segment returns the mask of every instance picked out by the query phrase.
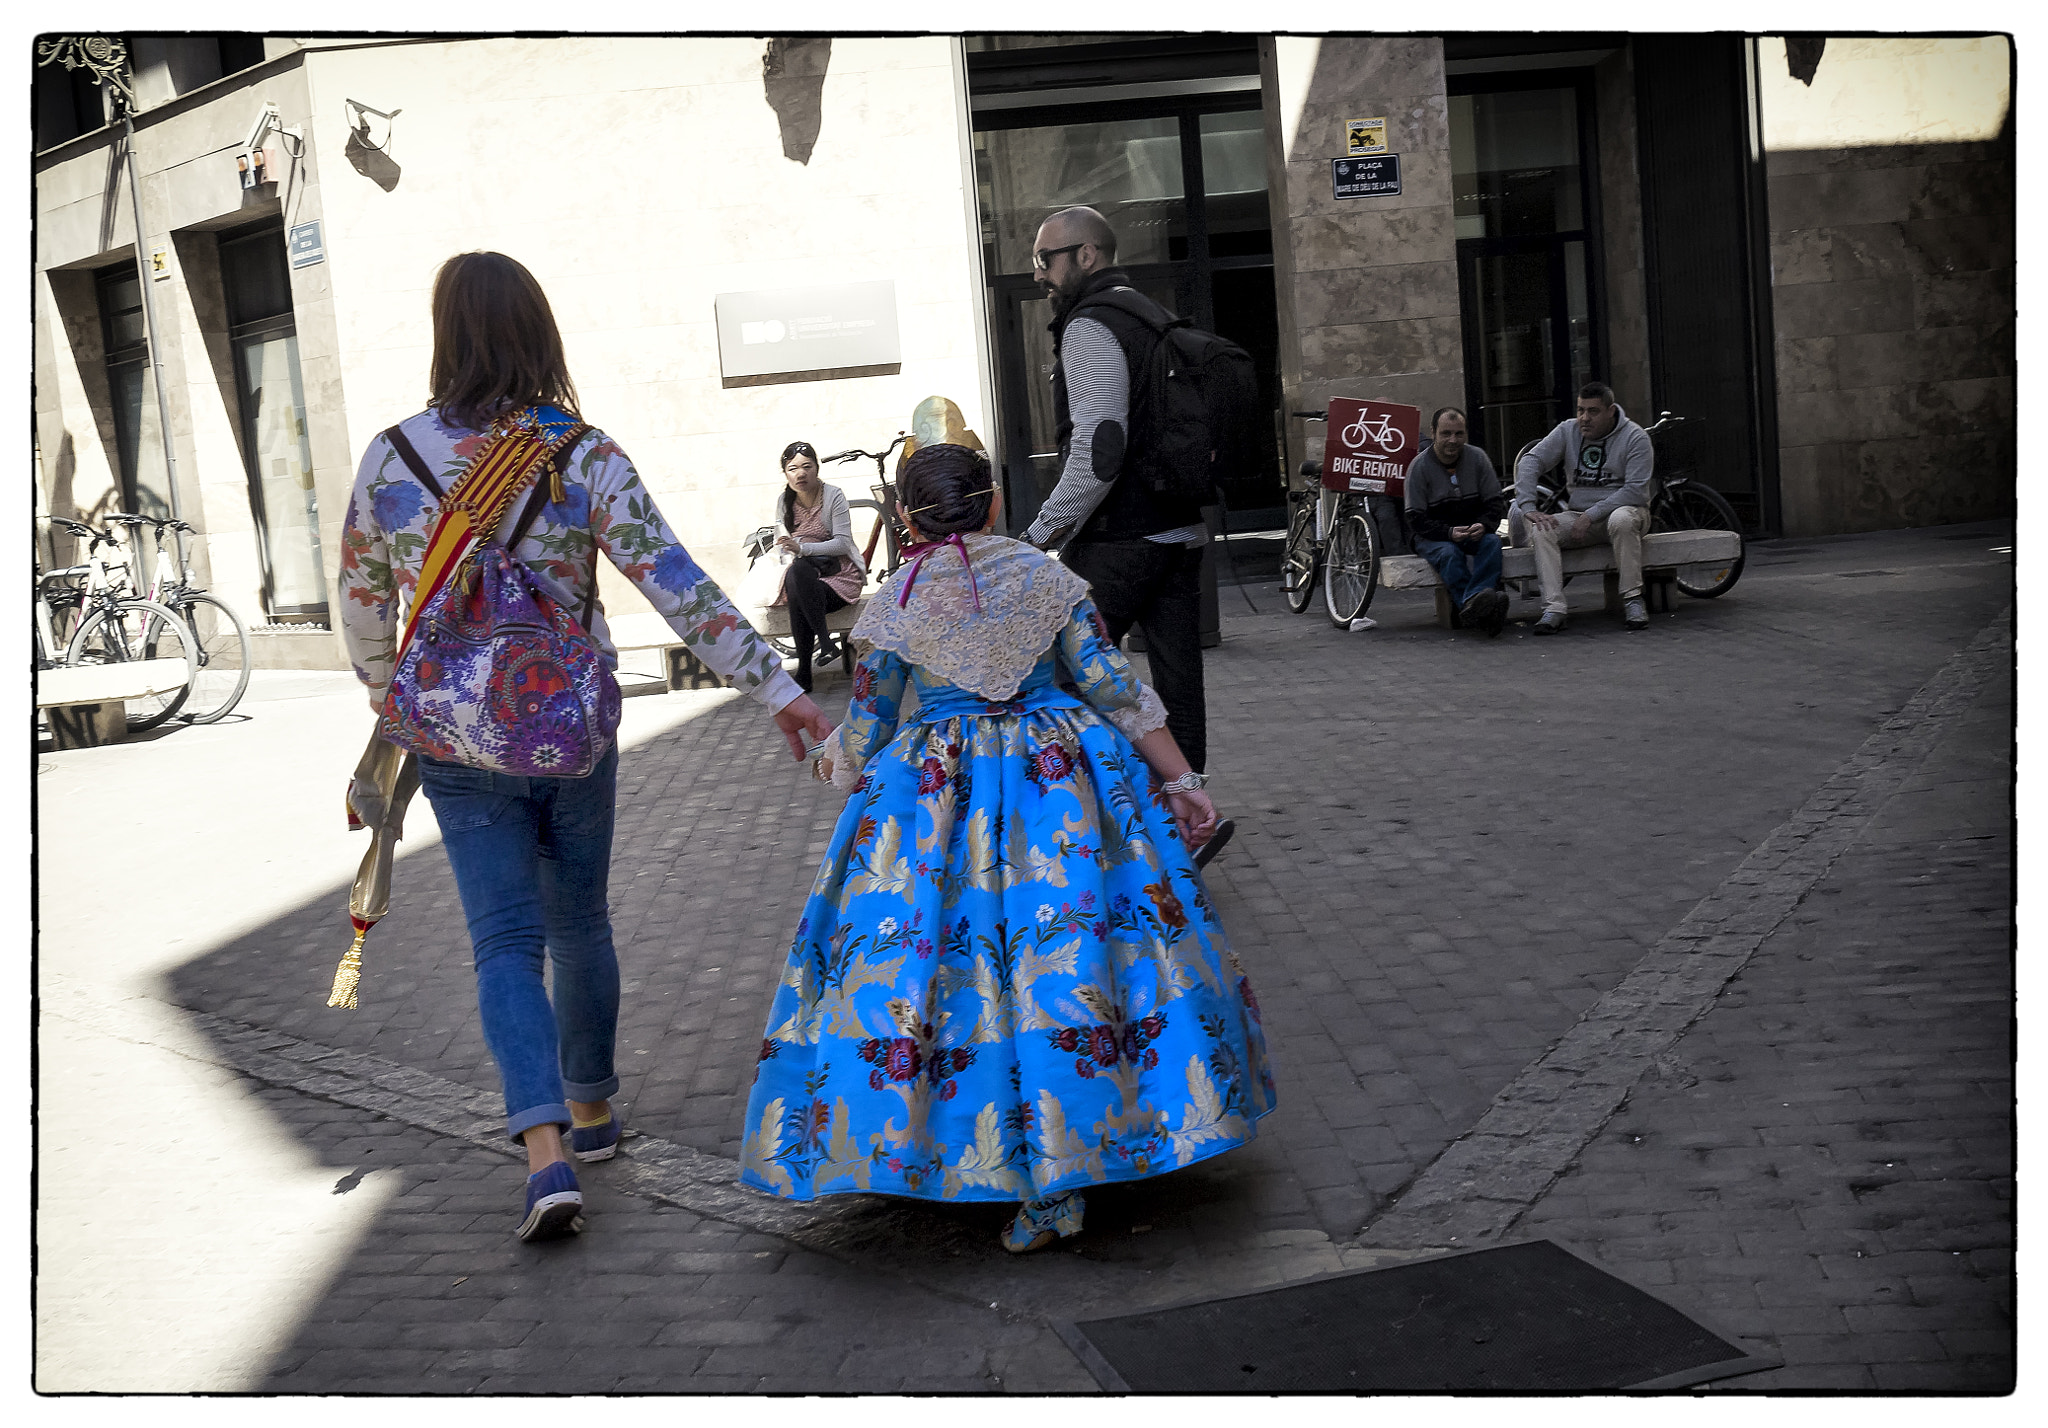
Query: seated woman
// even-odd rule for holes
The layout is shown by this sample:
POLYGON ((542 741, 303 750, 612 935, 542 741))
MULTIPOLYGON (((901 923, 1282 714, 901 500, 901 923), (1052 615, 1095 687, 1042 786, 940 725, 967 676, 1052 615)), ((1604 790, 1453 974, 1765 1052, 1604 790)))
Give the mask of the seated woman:
POLYGON ((1248 1143, 1276 1100, 1256 1004, 1191 856, 1215 831, 1216 811, 1165 726, 1165 709, 1106 637, 1084 581, 1040 551, 991 533, 1001 510, 986 457, 957 444, 922 447, 907 461, 898 493, 913 540, 908 562, 871 597, 853 633, 863 650, 845 723, 825 743, 817 772, 848 794, 773 997, 744 1125, 741 1183, 795 1201, 846 1191, 1019 1206, 1002 1239, 1011 1251, 1038 1249, 1081 1228, 1084 1188, 1162 1175, 1248 1143))
POLYGON ((827 662, 838 657, 827 632, 826 617, 857 599, 867 576, 854 538, 848 499, 837 487, 822 482, 816 451, 809 442, 795 441, 785 448, 780 464, 786 483, 777 505, 777 546, 794 556, 773 605, 787 605, 798 662, 794 681, 807 693, 812 687, 812 658, 815 644, 827 662))

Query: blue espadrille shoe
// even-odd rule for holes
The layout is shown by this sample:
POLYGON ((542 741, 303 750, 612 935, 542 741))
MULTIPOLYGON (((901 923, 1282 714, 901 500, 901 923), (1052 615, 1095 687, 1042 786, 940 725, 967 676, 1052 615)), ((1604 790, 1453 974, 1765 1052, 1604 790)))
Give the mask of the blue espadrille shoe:
POLYGON ((528 1177, 526 1193, 526 1214, 517 1232, 519 1240, 528 1243, 573 1235, 582 1228, 581 1212, 583 1201, 575 1174, 568 1161, 556 1161, 528 1177))

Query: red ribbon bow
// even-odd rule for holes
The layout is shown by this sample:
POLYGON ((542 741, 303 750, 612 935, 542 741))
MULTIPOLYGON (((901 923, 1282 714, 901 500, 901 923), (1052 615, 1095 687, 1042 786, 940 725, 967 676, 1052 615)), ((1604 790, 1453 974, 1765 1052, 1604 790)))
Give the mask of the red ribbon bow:
POLYGON ((942 540, 927 542, 906 547, 902 553, 912 559, 898 598, 899 608, 904 608, 926 558, 943 547, 951 546, 959 552, 966 570, 976 613, 981 613, 978 592, 978 586, 967 549, 959 533, 954 532, 942 540))

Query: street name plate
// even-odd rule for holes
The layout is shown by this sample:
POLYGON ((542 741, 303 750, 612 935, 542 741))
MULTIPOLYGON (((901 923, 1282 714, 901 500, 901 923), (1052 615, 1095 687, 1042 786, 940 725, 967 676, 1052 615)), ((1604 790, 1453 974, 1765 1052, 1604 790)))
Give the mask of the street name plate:
POLYGON ((1370 157, 1331 159, 1332 167, 1334 198, 1339 200, 1383 196, 1399 196, 1402 191, 1399 154, 1386 154, 1370 157))
POLYGON ((894 281, 883 280, 845 285, 720 294, 714 300, 722 372, 726 378, 862 367, 898 363, 901 359, 894 281))
POLYGON ((325 261, 320 221, 316 220, 291 227, 288 234, 288 244, 291 268, 301 268, 325 261))

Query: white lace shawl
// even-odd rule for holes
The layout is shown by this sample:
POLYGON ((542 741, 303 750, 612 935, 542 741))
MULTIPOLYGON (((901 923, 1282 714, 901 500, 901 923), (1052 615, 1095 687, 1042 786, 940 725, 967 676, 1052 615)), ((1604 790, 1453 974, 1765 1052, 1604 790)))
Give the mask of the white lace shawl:
POLYGON ((888 650, 944 680, 995 702, 1012 698, 1090 590, 1086 580, 1031 545, 995 535, 962 536, 973 567, 974 589, 958 550, 946 545, 936 548, 925 558, 904 608, 897 600, 913 563, 907 562, 870 597, 851 634, 858 644, 888 650), (979 592, 980 611, 975 608, 974 590, 979 592))

